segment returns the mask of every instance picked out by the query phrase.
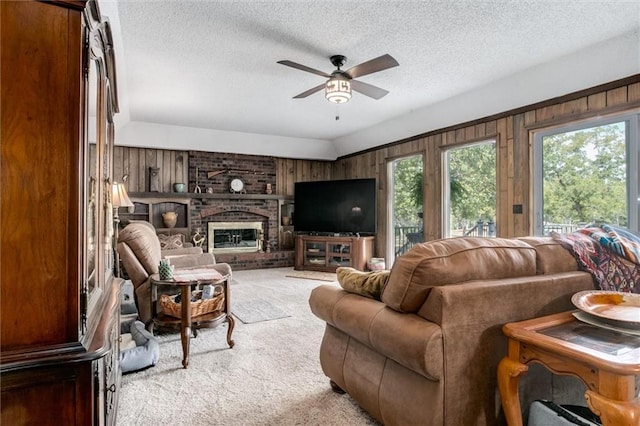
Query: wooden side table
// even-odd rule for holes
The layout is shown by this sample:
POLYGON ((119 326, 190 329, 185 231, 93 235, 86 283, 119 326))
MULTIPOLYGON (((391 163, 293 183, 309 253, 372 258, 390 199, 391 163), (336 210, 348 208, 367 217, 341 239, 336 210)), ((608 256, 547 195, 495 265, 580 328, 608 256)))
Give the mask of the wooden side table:
POLYGON ((227 341, 230 348, 234 347, 234 342, 231 338, 235 323, 231 313, 229 282, 229 275, 225 275, 220 279, 208 279, 204 274, 202 278, 195 275, 183 278, 176 274, 172 280, 160 280, 158 273, 150 275, 151 292, 152 319, 149 328, 153 333, 153 326, 175 328, 180 326, 183 352, 183 359, 182 364, 184 368, 188 368, 189 358, 190 338, 192 333, 197 338, 197 328, 213 328, 225 322, 228 322, 227 341), (225 296, 224 307, 222 311, 217 311, 192 317, 191 312, 191 291, 194 286, 208 284, 222 286, 225 296), (176 318, 163 314, 157 314, 157 299, 154 295, 157 286, 176 286, 181 288, 181 318, 176 318))
POLYGON ((504 325, 503 332, 508 338, 508 355, 500 361, 497 375, 499 390, 506 419, 509 426, 522 426, 522 417, 518 394, 518 378, 527 371, 529 363, 538 362, 555 374, 578 376, 589 387, 584 396, 590 409, 601 418, 604 426, 640 426, 640 400, 635 384, 636 376, 640 374, 640 337, 608 330, 583 323, 575 319, 571 311, 504 325))

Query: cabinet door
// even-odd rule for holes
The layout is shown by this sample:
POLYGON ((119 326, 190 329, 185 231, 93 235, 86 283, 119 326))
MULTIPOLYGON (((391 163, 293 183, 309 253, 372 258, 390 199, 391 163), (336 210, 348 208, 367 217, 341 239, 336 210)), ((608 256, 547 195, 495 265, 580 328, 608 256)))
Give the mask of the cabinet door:
POLYGON ((329 265, 334 267, 347 266, 351 266, 351 246, 349 242, 345 241, 339 241, 335 242, 327 242, 327 248, 329 260, 329 265))
POLYGON ((303 239, 304 249, 303 248, 304 260, 304 264, 307 266, 326 266, 327 258, 326 243, 321 241, 315 241, 303 239))

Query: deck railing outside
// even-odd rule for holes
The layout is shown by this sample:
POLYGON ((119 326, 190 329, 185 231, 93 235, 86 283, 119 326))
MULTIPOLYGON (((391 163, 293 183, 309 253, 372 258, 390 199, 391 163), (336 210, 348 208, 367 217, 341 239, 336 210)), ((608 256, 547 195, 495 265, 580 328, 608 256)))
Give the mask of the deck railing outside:
MULTIPOLYGON (((423 232, 420 226, 402 226, 394 228, 395 254, 396 257, 405 253, 415 245, 424 241, 423 232)), ((471 228, 467 229, 452 230, 452 236, 469 236, 492 237, 496 237, 496 224, 491 221, 487 222, 479 221, 471 228)), ((569 233, 573 232, 585 226, 582 224, 566 224, 546 223, 544 226, 544 235, 548 235, 553 231, 560 233, 569 233)))

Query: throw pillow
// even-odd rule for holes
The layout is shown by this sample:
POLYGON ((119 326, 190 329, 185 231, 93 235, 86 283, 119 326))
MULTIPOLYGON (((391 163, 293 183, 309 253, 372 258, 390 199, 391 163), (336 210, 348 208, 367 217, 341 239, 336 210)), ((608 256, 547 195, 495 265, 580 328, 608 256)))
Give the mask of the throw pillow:
POLYGON ((167 250, 174 249, 183 248, 183 234, 168 235, 162 234, 158 234, 158 238, 160 242, 161 250, 167 250))
POLYGON ((381 292, 388 278, 390 271, 381 270, 379 271, 364 272, 350 267, 339 267, 336 271, 338 282, 345 291, 357 294, 377 300, 380 300, 381 292))

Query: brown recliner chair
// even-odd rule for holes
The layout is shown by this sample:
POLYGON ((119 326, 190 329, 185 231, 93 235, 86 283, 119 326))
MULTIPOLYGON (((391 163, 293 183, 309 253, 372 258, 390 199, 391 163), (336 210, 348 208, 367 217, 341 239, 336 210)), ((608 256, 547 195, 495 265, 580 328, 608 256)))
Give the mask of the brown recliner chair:
POLYGON ((122 263, 135 289, 135 298, 139 317, 147 326, 152 318, 152 308, 149 276, 158 272, 159 261, 163 258, 169 258, 171 263, 177 269, 193 267, 211 267, 223 275, 231 275, 231 266, 226 263, 216 263, 215 258, 212 253, 204 253, 200 247, 193 247, 180 249, 162 250, 154 227, 149 222, 132 222, 119 233, 117 248, 122 263))

